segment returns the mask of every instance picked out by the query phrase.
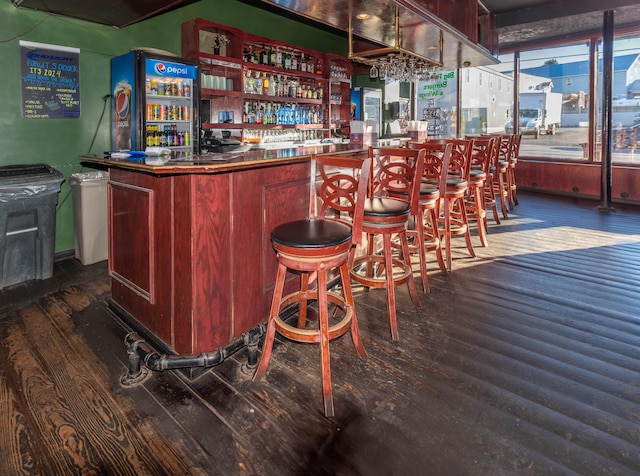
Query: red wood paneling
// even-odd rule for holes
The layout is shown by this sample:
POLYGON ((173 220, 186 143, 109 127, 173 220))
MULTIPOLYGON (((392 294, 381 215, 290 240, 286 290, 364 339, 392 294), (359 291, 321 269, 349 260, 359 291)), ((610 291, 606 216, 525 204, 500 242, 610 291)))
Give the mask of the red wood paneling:
MULTIPOLYGON (((231 252, 233 237, 233 219, 230 213, 232 173, 218 175, 191 175, 192 198, 188 208, 181 207, 181 211, 192 216, 191 234, 192 238, 193 260, 193 332, 194 352, 201 352, 214 349, 230 341, 233 335, 233 323, 231 318, 233 311, 232 279, 234 266, 234 258, 231 252)), ((184 255, 185 260, 190 259, 184 255)))
MULTIPOLYGON (((234 328, 236 337, 256 324, 267 320, 277 268, 277 262, 270 238, 270 232, 276 226, 286 221, 308 217, 309 189, 309 163, 303 163, 281 167, 270 167, 234 174, 234 184, 233 197, 234 237, 231 249, 234 257, 233 283, 234 305, 234 328)), ((290 284, 290 288, 298 282, 290 284)))
POLYGON ((133 316, 168 346, 173 347, 172 308, 172 197, 172 177, 159 178, 133 172, 116 169, 111 169, 108 189, 110 208, 109 270, 112 277, 112 299, 133 316))
MULTIPOLYGON (((591 196, 595 198, 600 198, 601 168, 601 163, 582 163, 560 162, 524 159, 519 159, 516 170, 516 181, 519 187, 523 187, 533 189, 566 194, 575 194, 591 196)), ((640 167, 614 166, 612 172, 612 198, 640 203, 640 167)))
MULTIPOLYGON (((112 169, 110 188, 111 251, 112 299, 171 349, 181 354, 192 354, 216 350, 267 319, 276 272, 276 258, 270 240, 271 229, 285 221, 306 217, 308 213, 309 162, 216 174, 189 174, 159 177, 136 172, 112 169)), ((289 288, 298 283, 293 276, 289 288)))

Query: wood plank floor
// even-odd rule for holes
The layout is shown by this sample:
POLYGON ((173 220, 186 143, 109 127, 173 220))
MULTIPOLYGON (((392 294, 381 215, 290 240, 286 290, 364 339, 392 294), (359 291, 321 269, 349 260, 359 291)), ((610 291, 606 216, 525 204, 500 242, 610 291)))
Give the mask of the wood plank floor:
POLYGON ((105 263, 84 267, 73 259, 55 263, 54 279, 15 286, 0 294, 0 474, 271 475, 623 475, 640 474, 640 208, 601 213, 594 202, 523 193, 514 212, 499 227, 490 220, 489 247, 482 249, 474 235, 477 258, 469 258, 462 237, 454 241, 454 273, 441 276, 433 259, 430 263, 431 294, 421 294, 423 309, 414 309, 405 288, 398 291, 400 342, 392 343, 387 322, 384 291, 355 289, 358 317, 368 359, 359 360, 348 335, 331 343, 336 418, 323 417, 318 347, 278 340, 265 378, 255 384, 246 368, 244 350, 191 382, 178 372, 157 372, 137 387, 122 387, 119 379, 126 373, 125 328, 106 307, 109 290, 105 263))

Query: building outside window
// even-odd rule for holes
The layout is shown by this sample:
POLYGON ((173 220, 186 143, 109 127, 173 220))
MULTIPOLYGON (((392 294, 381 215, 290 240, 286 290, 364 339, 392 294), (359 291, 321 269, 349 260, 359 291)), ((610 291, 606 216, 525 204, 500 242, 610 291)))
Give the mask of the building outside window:
MULTIPOLYGON (((588 156, 588 143, 590 75, 589 42, 580 43, 520 52, 520 76, 519 80, 520 102, 520 131, 524 133, 519 155, 526 157, 584 161, 593 159, 588 156)), ((613 149, 612 158, 614 163, 640 163, 640 53, 640 40, 637 35, 633 38, 617 39, 614 43, 612 125, 613 129, 613 149)), ((598 106, 595 122, 598 133, 594 160, 601 160, 601 127, 599 123, 602 116, 602 54, 598 49, 598 86, 595 101, 598 106)), ((489 67, 513 78, 513 60, 507 59, 513 55, 500 56, 501 64, 489 67)), ((508 133, 514 130, 507 125, 504 130, 508 133)))

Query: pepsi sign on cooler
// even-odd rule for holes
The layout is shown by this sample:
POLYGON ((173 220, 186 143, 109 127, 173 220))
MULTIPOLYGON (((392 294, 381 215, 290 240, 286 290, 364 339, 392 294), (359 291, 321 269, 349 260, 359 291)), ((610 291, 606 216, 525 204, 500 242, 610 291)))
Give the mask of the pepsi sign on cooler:
POLYGON ((192 154, 198 150, 199 126, 199 100, 198 67, 196 63, 176 57, 153 54, 145 50, 135 50, 111 60, 112 122, 112 150, 144 150, 149 146, 157 146, 169 148, 176 157, 192 154))

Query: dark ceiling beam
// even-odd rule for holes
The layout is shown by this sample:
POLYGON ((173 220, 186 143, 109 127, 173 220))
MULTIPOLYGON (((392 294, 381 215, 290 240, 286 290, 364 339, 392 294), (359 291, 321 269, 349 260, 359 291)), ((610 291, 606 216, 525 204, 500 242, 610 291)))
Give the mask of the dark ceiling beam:
POLYGON ((562 1, 556 0, 537 6, 507 11, 495 14, 496 27, 501 28, 516 25, 581 14, 600 11, 613 10, 618 7, 634 5, 638 5, 638 0, 608 0, 605 2, 602 0, 584 0, 562 1))

